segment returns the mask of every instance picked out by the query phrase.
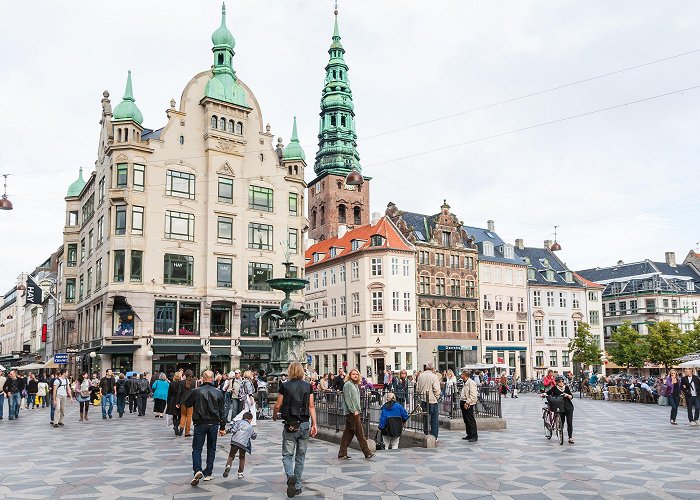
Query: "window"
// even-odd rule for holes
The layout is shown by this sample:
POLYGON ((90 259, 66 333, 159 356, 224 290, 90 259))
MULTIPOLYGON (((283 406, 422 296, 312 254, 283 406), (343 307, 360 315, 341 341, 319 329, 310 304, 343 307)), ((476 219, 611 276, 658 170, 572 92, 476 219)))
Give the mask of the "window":
POLYGON ((572 292, 572 307, 575 309, 579 309, 580 307, 580 305, 579 294, 574 292, 573 294, 572 292))
POLYGON ((251 185, 249 189, 249 208, 252 209, 271 212, 273 211, 273 189, 251 185))
POLYGON ((165 214, 165 238, 172 239, 190 241, 194 241, 194 230, 195 216, 192 214, 167 210, 165 214))
POLYGON ((115 235, 124 235, 126 232, 126 215, 127 207, 124 205, 120 205, 115 207, 116 211, 115 220, 115 235))
POLYGON ((95 269, 95 289, 96 291, 100 289, 102 285, 102 259, 100 258, 101 259, 97 259, 95 269))
POLYGON ((589 301, 593 301, 594 302, 598 301, 598 296, 596 292, 588 292, 588 297, 589 301))
POLYGON ((92 268, 88 268, 87 273, 86 295, 86 297, 90 297, 92 292, 92 275, 93 273, 92 268))
POLYGON ((313 287, 314 289, 318 289, 319 284, 318 273, 314 273, 313 276, 313 287))
POLYGON ((429 265, 430 261, 429 256, 429 252, 427 251, 419 251, 419 264, 425 265, 429 265))
POLYGON ((494 271, 493 276, 493 282, 496 284, 501 284, 502 282, 502 270, 500 267, 496 267, 492 270, 494 271))
POLYGON ((77 264, 77 244, 67 244, 67 267, 75 267, 77 264))
POLYGON ((569 367, 570 365, 569 355, 569 351, 562 351, 562 366, 565 367, 569 367))
POLYGON ((494 248, 493 243, 486 241, 484 242, 483 243, 483 252, 485 256, 488 256, 493 257, 494 255, 494 248))
POLYGON ((413 333, 412 332, 412 325, 408 323, 404 324, 404 333, 409 334, 413 333))
POLYGON ((535 319, 534 322, 535 333, 535 337, 541 338, 543 335, 542 329, 543 327, 543 320, 539 319, 535 319))
POLYGON ((220 177, 218 179, 218 201, 222 203, 233 204, 233 180, 228 178, 220 177))
POLYGON ((128 184, 128 164, 117 164, 117 171, 116 188, 126 188, 128 184))
MULTIPOLYGON (((356 324, 352 326, 352 336, 355 337, 359 337, 360 335, 360 326, 356 324)), ((357 356, 359 357, 359 353, 357 356)), ((359 363, 358 364, 359 366, 359 363)))
POLYGON ((352 263, 351 261, 351 280, 356 282, 359 278, 359 265, 357 261, 353 261, 352 263))
POLYGON ((547 302, 547 306, 550 307, 554 307, 554 292, 552 291, 547 291, 546 294, 547 302))
POLYGON ((503 309, 503 301, 502 296, 496 296, 495 299, 495 310, 498 311, 502 311, 503 309))
POLYGON ((460 280, 458 279, 451 279, 450 282, 450 290, 451 296, 455 297, 459 297, 460 295, 460 280))
POLYGON ((379 246, 383 246, 384 244, 385 239, 380 235, 372 235, 370 239, 370 246, 375 247, 379 246))
POLYGON ((68 226, 77 226, 78 224, 78 211, 70 211, 68 214, 68 226))
POLYGON ((524 298, 522 297, 521 296, 518 300, 517 308, 517 312, 521 312, 521 313, 525 311, 524 302, 524 298))
POLYGON ((214 115, 214 116, 211 117, 211 128, 216 129, 218 128, 218 117, 214 115))
POLYGON ((437 331, 447 331, 447 310, 443 308, 436 308, 436 319, 437 331))
POLYGON ((340 298, 340 314, 341 316, 345 316, 347 315, 346 304, 346 298, 347 297, 343 296, 341 297, 340 298))
POLYGON ((384 334, 384 325, 381 323, 376 323, 372 324, 372 330, 374 335, 380 335, 384 334))
POLYGON ((469 256, 465 256, 464 259, 464 268, 469 270, 473 270, 474 268, 474 257, 469 256))
POLYGON ((392 257, 391 260, 391 273, 394 277, 395 276, 399 274, 399 259, 397 258, 392 257))
POLYGON ((130 282, 142 282, 143 253, 144 252, 137 250, 132 250, 131 255, 130 266, 131 264, 130 273, 130 282))
POLYGON ((296 193, 289 193, 289 210, 290 216, 297 216, 298 214, 298 194, 296 193))
POLYGON ((360 207, 357 206, 353 208, 353 216, 354 224, 356 225, 360 225, 361 223, 361 211, 360 207))
POLYGON ((132 235, 143 235, 144 211, 144 207, 134 205, 132 208, 132 235))
POLYGON ((193 285, 193 264, 194 258, 190 256, 174 254, 165 254, 164 259, 164 284, 189 285, 193 285))
POLYGON ((411 310, 411 298, 410 292, 404 292, 403 296, 404 298, 403 300, 404 312, 410 312, 411 310))
POLYGON ((440 267, 444 267, 445 265, 445 254, 441 253, 436 253, 435 256, 435 265, 440 267))
POLYGON ((656 306, 655 299, 646 299, 645 302, 646 312, 649 313, 655 313, 656 311, 656 306))
POLYGON ((638 309, 638 305, 637 300, 630 300, 630 309, 632 313, 637 313, 638 309))
POLYGON ((466 289, 466 295, 464 295, 468 298, 476 298, 476 292, 475 281, 473 280, 467 280, 465 281, 466 289))
POLYGON ((336 284, 336 268, 334 267, 330 269, 330 284, 332 285, 336 284))
POLYGON ((408 277, 410 273, 410 261, 407 259, 403 259, 403 275, 404 277, 408 277))
POLYGON ((105 177, 102 177, 99 182, 98 185, 98 201, 101 202, 104 200, 105 196, 105 177))
POLYGON ((497 323, 496 326, 496 341, 502 342, 503 340, 503 324, 501 323, 497 323))
POLYGON ((125 250, 115 250, 113 254, 114 261, 114 265, 113 270, 114 270, 113 277, 114 282, 124 282, 125 266, 125 250))
POLYGON ((217 287, 232 288, 232 258, 223 258, 219 257, 217 260, 217 287))
POLYGON ((372 258, 371 261, 371 276, 382 276, 382 258, 372 258))
POLYGON ((491 300, 491 296, 489 295, 484 295, 483 298, 483 309, 486 310, 492 310, 491 300))
POLYGON ((445 287, 445 278, 436 278, 436 295, 440 295, 444 296, 446 292, 445 287))
POLYGON ((354 251, 358 250, 363 242, 361 240, 353 239, 351 242, 351 250, 354 251))
POLYGON ((541 306, 541 291, 533 291, 533 306, 541 306))
POLYGON ((508 342, 514 342, 515 340, 515 335, 514 324, 507 324, 507 338, 508 342))
POLYGON ((535 354, 535 365, 538 367, 544 367, 544 352, 542 351, 537 351, 535 354))
POLYGON ((225 303, 219 304, 214 303, 211 307, 211 335, 216 336, 231 336, 231 325, 232 309, 231 305, 225 303))
POLYGON ((400 305, 400 296, 399 292, 394 291, 393 293, 392 291, 392 310, 396 312, 397 311, 399 311, 400 305))
POLYGON ((352 314, 357 316, 360 312, 359 293, 353 293, 352 296, 352 314))
POLYGON ((567 300, 567 296, 566 292, 559 292, 559 304, 561 308, 566 308, 567 300))
POLYGON ((598 325, 599 323, 599 311, 589 311, 589 316, 590 324, 593 325, 598 325))
POLYGON ((551 338, 555 337, 556 331, 555 320, 551 319, 549 320, 548 321, 548 336, 551 338))
POLYGON ((332 298, 331 301, 331 317, 336 317, 337 315, 337 300, 336 298, 332 298))
POLYGON ((168 170, 166 174, 166 195, 191 199, 195 199, 195 175, 183 172, 168 170))
POLYGON ((421 307, 420 310, 420 319, 421 323, 420 324, 421 330, 426 331, 431 331, 431 312, 430 308, 425 308, 421 307))
POLYGON ((327 287, 327 271, 325 270, 323 270, 321 274, 322 277, 321 282, 321 286, 325 288, 327 287))
POLYGON ((461 310, 457 309, 452 309, 451 313, 452 331, 455 332, 461 332, 461 310))
POLYGON ((104 239, 104 217, 100 217, 97 222, 97 246, 101 245, 103 243, 104 239))
MULTIPOLYGON (((616 303, 612 302, 609 305, 609 312, 611 316, 615 316, 616 314, 616 303)), ((663 299, 666 301, 666 306, 668 303, 667 299, 663 299)))
POLYGON ((273 226, 264 224, 254 223, 250 222, 249 225, 249 233, 248 238, 249 240, 248 247, 254 249, 273 250, 273 226))
POLYGON ((76 278, 67 278, 66 281, 66 302, 71 303, 75 301, 76 285, 76 278))
POLYGON ((489 341, 493 340, 492 339, 493 323, 491 322, 485 322, 484 327, 484 340, 489 341))
POLYGON ((525 325, 523 324, 518 324, 518 341, 520 342, 524 342, 525 340, 525 325))
POLYGON ((84 294, 84 276, 81 274, 79 278, 79 295, 78 300, 81 301, 83 300, 84 294))
POLYGON ((558 360, 558 355, 556 350, 550 350, 550 367, 557 367, 558 363, 557 358, 558 360))
POLYGON ((513 259, 514 257, 514 248, 512 245, 506 244, 503 248, 504 258, 509 259, 513 259))
POLYGON ((219 216, 217 219, 217 239, 218 243, 227 244, 232 244, 233 236, 233 219, 230 217, 219 216))
MULTIPOLYGON (((393 326, 393 332, 397 334, 401 333, 401 324, 399 323, 394 323, 393 326)), ((394 353, 397 354, 399 353, 394 353)))
POLYGON ((430 278, 431 277, 423 275, 419 276, 419 293, 422 294, 429 294, 430 292, 430 278))
POLYGON ((513 312, 514 308, 514 298, 512 297, 508 297, 508 300, 506 304, 506 310, 510 312, 513 312))
POLYGON ((133 182, 135 191, 144 191, 145 183, 145 166, 136 164, 133 167, 133 173, 134 177, 133 182))
POLYGON ((288 229, 288 247, 290 252, 294 254, 298 253, 298 231, 295 229, 288 229))
POLYGON ((269 291, 270 288, 266 280, 271 279, 273 275, 273 268, 272 264, 250 262, 248 265, 248 290, 258 290, 269 291))
POLYGON ((450 267, 453 268, 457 269, 460 267, 459 264, 459 255, 450 255, 450 267))

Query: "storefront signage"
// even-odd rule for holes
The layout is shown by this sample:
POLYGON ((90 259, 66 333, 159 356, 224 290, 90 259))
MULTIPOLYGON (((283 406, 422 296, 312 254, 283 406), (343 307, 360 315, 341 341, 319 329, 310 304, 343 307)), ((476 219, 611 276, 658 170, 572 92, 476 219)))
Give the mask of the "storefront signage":
POLYGON ((439 345, 438 347, 438 351, 475 351, 477 350, 477 346, 465 346, 443 345, 439 345))
POLYGON ((75 354, 79 352, 79 349, 77 348, 66 348, 65 351, 70 354, 75 354))
POLYGON ((68 364, 68 354, 66 353, 57 353, 55 354, 54 355, 54 363, 59 364, 68 364))
POLYGON ((42 304, 42 291, 41 287, 37 284, 29 277, 26 283, 26 304, 42 304))

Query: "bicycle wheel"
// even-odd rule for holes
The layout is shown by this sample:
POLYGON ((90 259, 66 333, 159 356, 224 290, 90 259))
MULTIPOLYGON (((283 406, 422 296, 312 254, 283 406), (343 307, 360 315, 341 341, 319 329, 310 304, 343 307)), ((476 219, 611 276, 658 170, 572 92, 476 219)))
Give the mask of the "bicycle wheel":
POLYGON ((559 444, 563 446, 564 439, 562 417, 559 413, 556 416, 556 429, 559 440, 559 444))

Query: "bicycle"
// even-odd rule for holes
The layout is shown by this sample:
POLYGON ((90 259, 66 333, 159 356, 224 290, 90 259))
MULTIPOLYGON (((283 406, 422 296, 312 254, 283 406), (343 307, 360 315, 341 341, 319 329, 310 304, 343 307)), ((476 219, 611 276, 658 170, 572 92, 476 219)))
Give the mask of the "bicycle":
POLYGON ((563 446, 564 439, 564 435, 562 419, 560 413, 563 413, 563 406, 564 402, 562 398, 547 396, 547 400, 546 405, 543 409, 543 413, 542 417, 544 422, 545 436, 550 441, 554 433, 559 438, 559 444, 563 446))

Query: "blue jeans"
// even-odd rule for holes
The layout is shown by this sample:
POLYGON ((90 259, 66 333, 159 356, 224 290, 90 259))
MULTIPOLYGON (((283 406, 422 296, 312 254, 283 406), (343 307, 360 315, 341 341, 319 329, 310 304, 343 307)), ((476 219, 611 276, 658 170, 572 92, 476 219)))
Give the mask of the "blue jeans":
POLYGON ((4 403, 5 397, 4 392, 0 392, 0 418, 4 417, 3 416, 4 408, 4 403))
POLYGON ((228 415, 232 399, 232 394, 228 391, 224 393, 224 415, 228 415))
POLYGON ((125 409, 126 401, 126 395, 118 395, 116 401, 117 411, 120 416, 123 415, 125 409))
POLYGON ((21 393, 12 393, 9 397, 8 401, 9 413, 9 420, 18 419, 19 417, 19 412, 21 400, 21 393))
POLYGON ((239 413, 240 409, 240 404, 238 399, 236 398, 232 398, 230 405, 229 411, 227 414, 227 421, 229 422, 239 413))
POLYGON ((192 445, 192 453, 193 469, 194 473, 202 471, 204 476, 211 476, 213 472, 213 468, 216 450, 216 445, 219 429, 219 424, 196 424, 194 427, 194 433, 192 445), (206 468, 202 470, 202 461, 201 456, 204 443, 206 438, 207 444, 207 449, 206 468))
POLYGON ((427 413, 424 416, 424 434, 432 434, 436 439, 438 438, 439 424, 439 410, 438 403, 430 403, 423 401, 421 404, 423 411, 427 413), (430 433, 428 430, 428 421, 430 424, 430 433))
POLYGON ((675 422, 677 415, 678 409, 680 402, 680 395, 675 395, 671 394, 668 396, 668 400, 671 407, 671 411, 670 420, 673 422, 675 422))
POLYGON ((54 422, 55 412, 55 408, 54 399, 52 395, 47 395, 48 400, 49 398, 50 404, 50 422, 54 422))
POLYGON ((102 417, 109 415, 111 418, 112 414, 115 401, 115 397, 114 394, 107 394, 102 396, 101 404, 102 412, 102 417), (106 408, 107 404, 109 404, 109 408, 107 412, 106 408))
POLYGON ((310 433, 310 422, 303 422, 298 431, 291 433, 283 429, 282 438, 282 461, 287 477, 294 476, 296 483, 296 489, 300 491, 302 486, 301 479, 304 467, 305 455, 307 450, 310 433), (294 467, 292 462, 294 458, 294 467))

